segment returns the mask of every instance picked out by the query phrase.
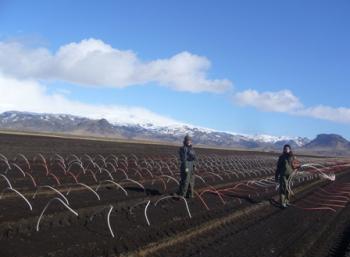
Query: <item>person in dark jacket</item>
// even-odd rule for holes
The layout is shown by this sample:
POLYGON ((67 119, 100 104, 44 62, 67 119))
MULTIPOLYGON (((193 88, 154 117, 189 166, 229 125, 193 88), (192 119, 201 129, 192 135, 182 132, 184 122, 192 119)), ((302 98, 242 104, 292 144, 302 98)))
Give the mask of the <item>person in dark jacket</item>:
POLYGON ((193 198, 194 190, 194 172, 196 156, 195 152, 192 146, 192 140, 190 136, 186 135, 183 142, 183 146, 179 148, 179 155, 181 164, 180 165, 180 172, 181 178, 178 192, 177 194, 184 197, 189 198, 193 198))
POLYGON ((283 208, 286 208, 289 204, 289 197, 288 184, 288 180, 293 171, 293 162, 295 158, 290 145, 284 145, 282 154, 279 158, 277 163, 277 167, 275 175, 275 181, 280 183, 279 184, 279 188, 281 204, 283 208))

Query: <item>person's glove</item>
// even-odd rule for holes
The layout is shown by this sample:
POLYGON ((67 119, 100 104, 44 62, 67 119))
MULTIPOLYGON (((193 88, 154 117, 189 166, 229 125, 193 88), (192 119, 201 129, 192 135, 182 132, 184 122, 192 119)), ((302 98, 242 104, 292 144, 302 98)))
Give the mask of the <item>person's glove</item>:
POLYGON ((187 174, 189 172, 189 168, 186 168, 185 171, 187 174))

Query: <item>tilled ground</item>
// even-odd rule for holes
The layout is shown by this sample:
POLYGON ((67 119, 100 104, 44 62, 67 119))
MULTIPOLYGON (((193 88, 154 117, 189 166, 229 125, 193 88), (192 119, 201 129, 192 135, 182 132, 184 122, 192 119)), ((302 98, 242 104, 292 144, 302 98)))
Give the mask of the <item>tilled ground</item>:
MULTIPOLYGON (((312 176, 295 184, 293 205, 283 210, 279 207, 277 193, 274 187, 267 187, 257 192, 248 187, 239 193, 226 194, 223 199, 214 194, 203 194, 208 210, 197 197, 188 201, 191 219, 183 200, 171 198, 165 199, 155 205, 156 201, 176 191, 178 185, 170 182, 166 187, 147 179, 141 181, 146 190, 142 190, 134 185, 126 184, 127 196, 109 184, 98 190, 101 200, 97 200, 94 194, 74 184, 68 178, 62 186, 54 186, 65 195, 72 188, 68 198, 70 206, 79 214, 78 218, 58 204, 52 204, 42 218, 39 231, 35 229, 41 212, 49 200, 58 196, 51 190, 43 189, 38 191, 36 198, 32 199, 35 191, 19 178, 16 184, 23 194, 29 198, 34 209, 30 211, 13 193, 5 194, 0 201, 0 257, 40 256, 171 256, 342 256, 348 254, 350 220, 349 222, 350 207, 346 205, 333 211, 307 209, 307 200, 315 201, 315 192, 321 188, 325 190, 333 190, 350 183, 350 175, 347 170, 341 170, 334 182, 319 179, 317 176, 312 176), (113 206, 110 223, 116 237, 112 237, 107 225, 108 206, 113 206), (149 226, 145 217, 145 206, 150 201, 148 210, 149 226)), ((47 156, 57 153, 82 155, 87 153, 107 155, 112 153, 129 154, 156 155, 160 157, 177 153, 177 148, 168 146, 133 144, 27 136, 0 135, 0 152, 12 158, 20 152, 32 158, 39 152, 47 156)), ((209 188, 219 189, 242 183, 245 178, 230 176, 222 180, 213 178, 209 185, 198 182, 195 187, 199 192, 209 188)), ((228 151, 224 150, 198 149, 198 155, 223 155, 272 157, 270 153, 228 151)), ((262 179, 272 177, 269 172, 253 174, 248 179, 262 179)), ((37 171, 39 180, 45 181, 49 178, 41 171, 37 171)), ((87 185, 96 186, 93 181, 83 180, 87 185)))
MULTIPOLYGON (((218 254, 221 256, 311 256, 313 253, 311 247, 315 247, 314 251, 318 250, 317 240, 327 229, 330 225, 339 222, 335 219, 342 213, 350 213, 350 208, 347 207, 338 213, 322 212, 314 212, 306 211, 297 207, 298 199, 288 209, 281 210, 266 202, 260 203, 261 207, 248 214, 244 214, 237 219, 233 219, 203 233, 198 234, 193 237, 189 241, 183 242, 175 247, 165 248, 157 253, 158 256, 214 256, 218 254)), ((330 248, 325 248, 314 256, 328 256, 330 248)), ((350 176, 347 176, 344 180, 350 181, 350 176)), ((300 192, 303 198, 309 195, 304 195, 300 192)), ((310 189, 306 191, 311 191, 314 189, 310 189)))

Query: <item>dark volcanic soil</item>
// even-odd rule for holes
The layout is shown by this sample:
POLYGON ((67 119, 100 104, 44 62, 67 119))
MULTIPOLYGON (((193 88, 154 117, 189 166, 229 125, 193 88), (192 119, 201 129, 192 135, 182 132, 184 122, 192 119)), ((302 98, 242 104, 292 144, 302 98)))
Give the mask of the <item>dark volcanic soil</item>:
POLYGON ((327 166, 324 171, 335 173, 337 179, 333 182, 320 178, 318 173, 306 171, 293 181, 293 205, 285 209, 281 209, 278 202, 278 195, 273 178, 277 156, 269 153, 207 149, 197 149, 198 158, 197 167, 196 191, 200 196, 188 200, 188 212, 184 199, 170 198, 158 201, 176 191, 179 174, 176 146, 109 142, 32 136, 0 134, 0 153, 7 157, 9 165, 2 159, 0 163, 0 173, 10 180, 11 185, 29 201, 34 209, 30 210, 26 202, 13 191, 7 189, 8 183, 0 176, 0 189, 2 193, 0 201, 0 257, 79 256, 218 256, 260 256, 346 256, 349 246, 350 209, 348 202, 350 195, 350 173, 343 160, 329 160, 303 156, 298 157, 304 163, 320 163, 327 166), (44 213, 37 232, 36 227, 40 215, 48 202, 56 196, 64 202, 66 197, 69 207, 78 213, 77 217, 57 200, 52 201, 44 213), (115 236, 113 238, 108 227, 107 219, 110 210, 110 226, 115 236), (37 156, 40 152, 46 161, 37 156), (118 183, 125 191, 112 183, 118 183))

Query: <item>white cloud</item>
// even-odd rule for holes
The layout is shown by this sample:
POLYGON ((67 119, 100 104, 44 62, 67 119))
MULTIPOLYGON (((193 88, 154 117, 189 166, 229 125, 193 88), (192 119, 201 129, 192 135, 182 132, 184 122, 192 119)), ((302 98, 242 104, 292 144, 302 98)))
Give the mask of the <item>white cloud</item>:
POLYGON ((305 107, 297 97, 289 90, 284 90, 273 92, 259 92, 255 90, 250 89, 240 92, 236 92, 233 97, 233 102, 241 106, 249 106, 254 107, 259 110, 271 112, 280 112, 287 113, 293 115, 310 117, 334 122, 350 124, 350 108, 342 107, 333 107, 321 105, 309 107, 305 107))
POLYGON ((299 115, 317 118, 331 121, 339 123, 346 123, 350 124, 350 108, 340 107, 336 108, 328 106, 320 105, 312 107, 311 107, 300 110, 295 113, 299 115))
POLYGON ((59 93, 55 93, 51 94, 47 92, 46 87, 39 83, 33 80, 21 80, 2 75, 0 73, 0 112, 12 110, 32 112, 38 112, 55 113, 57 114, 62 113, 76 115, 96 119, 105 118, 113 123, 132 124, 140 124, 152 123, 159 126, 174 125, 181 125, 182 123, 173 119, 160 115, 140 107, 131 107, 112 105, 93 105, 71 100, 64 95, 59 93))
POLYGON ((300 108, 303 106, 299 100, 292 92, 288 90, 284 90, 275 92, 267 92, 259 93, 258 91, 249 89, 249 90, 238 92, 234 95, 234 102, 242 106, 252 106, 256 108, 264 111, 281 112, 289 112, 300 108))
POLYGON ((232 87, 231 81, 224 79, 207 79, 207 72, 211 65, 209 60, 205 57, 192 54, 188 52, 181 52, 167 59, 159 59, 146 62, 139 59, 137 55, 132 51, 128 50, 127 51, 116 49, 100 40, 94 39, 87 39, 77 43, 71 43, 60 47, 56 53, 51 53, 47 48, 27 48, 22 44, 18 42, 0 42, 0 72, 17 78, 30 79, 46 79, 66 81, 83 85, 102 86, 107 86, 120 88, 140 84, 146 84, 152 82, 169 87, 175 90, 194 92, 224 92, 232 87))

